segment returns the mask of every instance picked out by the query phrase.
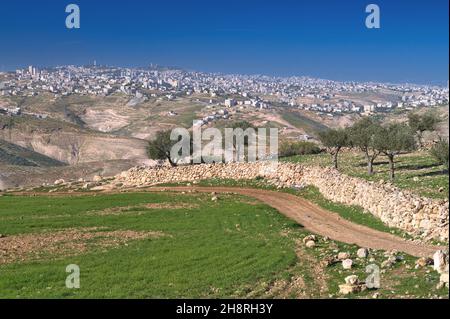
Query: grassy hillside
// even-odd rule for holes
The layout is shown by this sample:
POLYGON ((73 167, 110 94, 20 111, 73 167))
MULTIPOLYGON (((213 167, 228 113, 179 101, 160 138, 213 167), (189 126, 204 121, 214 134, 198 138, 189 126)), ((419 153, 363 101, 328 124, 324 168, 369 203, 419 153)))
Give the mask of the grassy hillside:
POLYGON ((318 132, 319 131, 325 130, 329 127, 323 124, 306 117, 297 112, 291 111, 286 111, 282 113, 282 118, 288 122, 293 126, 299 129, 302 129, 309 134, 314 134, 318 132))

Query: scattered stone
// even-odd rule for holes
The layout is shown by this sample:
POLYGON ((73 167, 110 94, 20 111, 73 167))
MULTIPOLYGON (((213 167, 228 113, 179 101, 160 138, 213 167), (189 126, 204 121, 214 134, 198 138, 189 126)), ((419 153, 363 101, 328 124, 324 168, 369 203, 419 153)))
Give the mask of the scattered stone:
POLYGON ((343 260, 351 258, 350 257, 350 253, 346 252, 339 252, 337 257, 339 260, 343 260))
POLYGON ((348 295, 350 294, 359 292, 358 287, 359 286, 347 284, 342 284, 344 285, 339 285, 339 293, 344 295, 348 295))
POLYGON ((369 253, 368 249, 366 248, 359 248, 357 252, 357 256, 360 258, 367 258, 369 253))
POLYGON ((445 283, 441 282, 439 282, 436 287, 437 290, 439 290, 445 287, 447 285, 445 283))
POLYGON ((366 286, 364 284, 358 285, 346 284, 342 284, 344 285, 339 285, 339 293, 345 295, 356 293, 366 290, 366 286))
POLYGON ((311 241, 306 242, 305 246, 308 248, 314 248, 316 245, 314 241, 310 240, 311 241))
POLYGON ((305 243, 305 244, 310 241, 316 242, 316 236, 314 235, 309 235, 303 238, 303 243, 305 243))
POLYGON ((84 190, 85 188, 85 190, 90 188, 93 187, 93 184, 89 183, 85 183, 82 187, 84 190))
POLYGON ((440 278, 440 282, 445 284, 449 284, 449 273, 444 273, 442 274, 441 274, 440 278))
POLYGON ((101 176, 97 175, 95 175, 92 180, 94 182, 99 182, 103 180, 103 178, 101 176))
POLYGON ((56 186, 61 185, 65 183, 65 180, 63 179, 59 179, 55 181, 54 184, 56 186))
POLYGON ((380 297, 380 293, 377 292, 373 294, 372 297, 374 299, 378 299, 380 297))
POLYGON ((390 257, 386 260, 381 263, 381 268, 385 268, 386 269, 391 268, 395 265, 396 261, 396 258, 392 256, 390 257))
POLYGON ((359 281, 358 276, 354 275, 352 275, 345 278, 345 283, 351 285, 355 285, 359 284, 359 281))
POLYGON ((425 257, 422 257, 418 259, 415 264, 416 264, 417 268, 422 268, 428 266, 433 265, 433 259, 425 257))
POLYGON ((445 272, 449 273, 449 258, 448 253, 445 252, 441 250, 439 250, 433 255, 434 265, 434 270, 441 274, 445 272))
POLYGON ((346 259, 342 261, 342 263, 343 269, 348 270, 352 268, 353 262, 351 259, 346 259))
POLYGON ((339 260, 333 256, 328 256, 324 258, 323 258, 321 262, 321 265, 324 267, 328 267, 335 264, 339 262, 339 260))
POLYGON ((214 196, 210 199, 215 202, 218 201, 219 198, 216 196, 214 196))

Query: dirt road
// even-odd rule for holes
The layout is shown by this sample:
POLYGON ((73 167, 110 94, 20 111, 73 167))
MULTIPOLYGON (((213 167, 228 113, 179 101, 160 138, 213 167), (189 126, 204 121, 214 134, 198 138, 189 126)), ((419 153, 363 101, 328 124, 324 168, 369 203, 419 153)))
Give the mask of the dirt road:
POLYGON ((353 223, 342 218, 338 214, 328 211, 301 198, 290 194, 279 192, 263 190, 228 187, 167 187, 163 188, 150 188, 151 191, 186 191, 193 190, 201 192, 233 193, 252 197, 261 201, 276 209, 281 213, 289 218, 294 220, 311 232, 319 235, 326 236, 334 240, 356 245, 367 248, 386 250, 396 250, 417 257, 430 257, 439 249, 443 249, 446 247, 441 247, 429 245, 424 245, 410 242, 396 236, 353 223))

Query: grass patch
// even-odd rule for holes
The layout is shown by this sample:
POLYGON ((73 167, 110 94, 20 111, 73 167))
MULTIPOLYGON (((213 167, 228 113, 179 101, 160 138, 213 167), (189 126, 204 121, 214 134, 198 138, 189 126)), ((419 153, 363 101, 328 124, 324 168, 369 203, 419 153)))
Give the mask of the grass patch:
POLYGON ((7 298, 157 298, 186 298, 239 296, 243 286, 251 286, 256 282, 271 282, 297 262, 292 238, 280 235, 285 232, 302 232, 298 225, 284 217, 275 210, 263 204, 248 204, 238 196, 220 196, 220 202, 212 203, 209 195, 133 193, 133 194, 52 197, 40 196, 35 197, 15 196, 0 197, 0 232, 8 237, 19 234, 44 233, 76 228, 102 227, 105 231, 124 230, 151 232, 162 232, 165 236, 134 241, 112 249, 96 249, 71 257, 53 256, 37 261, 26 261, 0 265, 0 298, 7 298), (88 212, 117 207, 140 205, 146 203, 197 204, 194 208, 178 209, 152 209, 138 208, 143 214, 105 215, 99 216, 88 212), (81 290, 70 290, 65 288, 66 268, 70 264, 78 264, 81 270, 81 290))

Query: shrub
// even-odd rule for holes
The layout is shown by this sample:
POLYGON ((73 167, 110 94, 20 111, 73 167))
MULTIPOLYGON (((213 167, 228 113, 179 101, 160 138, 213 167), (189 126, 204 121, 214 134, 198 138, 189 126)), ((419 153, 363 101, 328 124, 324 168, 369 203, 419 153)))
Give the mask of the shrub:
POLYGON ((449 145, 447 141, 442 140, 435 144, 431 150, 430 149, 430 154, 434 157, 439 164, 444 165, 448 173, 449 165, 449 145))
POLYGON ((297 142, 288 142, 286 141, 280 145, 279 154, 280 157, 285 157, 297 155, 302 155, 317 154, 321 152, 321 150, 315 143, 309 142, 305 142, 301 141, 297 142))

